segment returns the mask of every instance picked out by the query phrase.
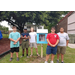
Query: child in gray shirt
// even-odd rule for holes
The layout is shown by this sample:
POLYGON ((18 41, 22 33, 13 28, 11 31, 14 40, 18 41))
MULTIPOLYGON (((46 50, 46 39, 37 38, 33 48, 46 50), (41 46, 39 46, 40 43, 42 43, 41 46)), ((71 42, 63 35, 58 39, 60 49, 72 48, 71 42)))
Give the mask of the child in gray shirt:
POLYGON ((69 38, 68 34, 64 32, 64 28, 62 27, 61 26, 60 31, 61 32, 57 33, 59 37, 59 41, 57 49, 57 64, 59 61, 59 56, 61 53, 61 63, 63 63, 64 53, 65 55, 66 50, 66 46, 68 46, 69 38))

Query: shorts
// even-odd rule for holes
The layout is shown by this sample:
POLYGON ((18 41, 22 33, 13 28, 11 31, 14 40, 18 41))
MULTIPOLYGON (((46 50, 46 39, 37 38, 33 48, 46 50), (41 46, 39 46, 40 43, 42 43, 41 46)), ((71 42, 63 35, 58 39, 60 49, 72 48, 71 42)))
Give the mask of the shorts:
POLYGON ((22 41, 22 49, 29 48, 29 41, 22 41))
POLYGON ((11 48, 10 52, 13 52, 11 53, 15 52, 19 52, 19 47, 13 47, 15 48, 11 48))
POLYGON ((37 47, 37 43, 30 43, 30 47, 38 48, 37 47))
POLYGON ((57 46, 54 47, 48 46, 47 45, 46 54, 52 54, 56 55, 57 50, 57 46))
POLYGON ((66 46, 58 46, 57 49, 57 54, 61 54, 59 53, 64 54, 65 54, 66 50, 66 46))

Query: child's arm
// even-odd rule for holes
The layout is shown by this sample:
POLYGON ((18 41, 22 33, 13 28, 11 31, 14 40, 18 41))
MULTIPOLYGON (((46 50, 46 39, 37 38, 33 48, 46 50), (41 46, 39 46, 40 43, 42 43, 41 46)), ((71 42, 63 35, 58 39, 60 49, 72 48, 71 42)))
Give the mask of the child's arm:
POLYGON ((68 46, 68 44, 69 40, 66 41, 66 46, 68 46))
POLYGON ((15 42, 16 44, 20 39, 20 35, 19 33, 18 38, 15 42))
POLYGON ((11 37, 10 40, 11 41, 15 42, 15 39, 14 41, 11 37))
POLYGON ((20 39, 19 37, 15 42, 17 43, 20 39))
POLYGON ((54 46, 49 42, 49 39, 47 39, 47 43, 48 42, 50 46, 54 46))
POLYGON ((26 37, 24 37, 21 35, 22 40, 23 39, 26 39, 26 37))
POLYGON ((30 44, 30 36, 29 38, 29 46, 30 44))
POLYGON ((55 45, 52 46, 55 47, 59 42, 59 41, 58 39, 55 45))
POLYGON ((13 38, 12 40, 12 34, 10 32, 9 37, 10 41, 16 42, 15 41, 13 38))
POLYGON ((19 38, 13 43, 15 44, 21 39, 19 38))
POLYGON ((27 39, 31 38, 30 37, 28 32, 28 36, 25 38, 27 39))

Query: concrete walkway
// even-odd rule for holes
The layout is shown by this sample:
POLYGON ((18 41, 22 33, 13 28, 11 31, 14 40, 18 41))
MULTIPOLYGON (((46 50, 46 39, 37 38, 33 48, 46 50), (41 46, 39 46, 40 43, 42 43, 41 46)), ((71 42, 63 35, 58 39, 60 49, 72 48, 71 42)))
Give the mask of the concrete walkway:
POLYGON ((68 47, 73 48, 75 48, 75 44, 70 44, 69 42, 68 47))

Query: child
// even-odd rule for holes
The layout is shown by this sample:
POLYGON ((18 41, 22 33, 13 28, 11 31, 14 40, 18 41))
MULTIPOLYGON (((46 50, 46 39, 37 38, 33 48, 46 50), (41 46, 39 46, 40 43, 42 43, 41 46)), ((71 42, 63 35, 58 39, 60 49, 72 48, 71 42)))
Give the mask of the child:
POLYGON ((16 52, 17 60, 18 62, 19 60, 18 54, 19 50, 19 45, 20 47, 19 42, 20 38, 20 34, 21 33, 17 32, 17 30, 15 26, 12 27, 13 30, 14 31, 9 34, 10 44, 11 52, 11 56, 10 61, 12 61, 13 57, 13 53, 16 52))
POLYGON ((37 45, 36 40, 37 39, 35 39, 37 35, 36 32, 35 33, 33 28, 31 28, 31 32, 29 33, 30 39, 29 40, 31 49, 31 53, 30 57, 32 57, 33 53, 33 46, 36 50, 36 52, 39 57, 40 55, 38 53, 37 45))
POLYGON ((46 59, 45 63, 48 63, 48 61, 50 54, 52 54, 51 57, 51 63, 53 63, 54 55, 56 54, 57 50, 57 45, 59 41, 59 37, 55 32, 55 27, 53 27, 52 26, 51 31, 52 32, 47 35, 47 39, 48 45, 46 51, 46 59))
POLYGON ((25 32, 21 34, 21 38, 23 39, 22 44, 22 56, 21 57, 25 56, 24 55, 24 50, 26 47, 26 54, 27 58, 29 58, 28 55, 29 41, 29 33, 27 33, 27 28, 25 28, 24 31, 25 32))
POLYGON ((62 27, 60 28, 60 32, 56 34, 58 34, 60 38, 59 41, 61 42, 58 43, 57 52, 57 63, 59 63, 59 57, 61 53, 61 63, 64 63, 63 58, 64 60, 64 55, 66 51, 66 47, 68 46, 69 38, 68 34, 64 32, 64 28, 62 27))

